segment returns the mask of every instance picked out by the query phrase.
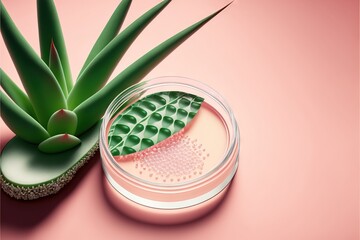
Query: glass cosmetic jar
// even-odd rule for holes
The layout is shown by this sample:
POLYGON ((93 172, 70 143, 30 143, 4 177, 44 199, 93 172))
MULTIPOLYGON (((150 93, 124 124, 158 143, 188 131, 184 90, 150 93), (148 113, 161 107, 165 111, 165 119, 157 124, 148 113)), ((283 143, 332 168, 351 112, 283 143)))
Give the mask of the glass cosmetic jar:
POLYGON ((112 205, 128 216, 146 222, 160 224, 175 224, 190 221, 202 216, 219 204, 224 197, 237 170, 239 158, 239 130, 232 111, 223 98, 213 89, 198 81, 182 77, 161 77, 134 85, 117 96, 109 106, 103 118, 100 135, 100 150, 104 175, 104 185, 106 195, 112 205), (114 119, 130 105, 138 100, 155 93, 167 91, 179 91, 196 95, 205 99, 194 118, 179 132, 145 150, 128 155, 124 158, 113 156, 109 150, 108 139, 109 129, 114 119))

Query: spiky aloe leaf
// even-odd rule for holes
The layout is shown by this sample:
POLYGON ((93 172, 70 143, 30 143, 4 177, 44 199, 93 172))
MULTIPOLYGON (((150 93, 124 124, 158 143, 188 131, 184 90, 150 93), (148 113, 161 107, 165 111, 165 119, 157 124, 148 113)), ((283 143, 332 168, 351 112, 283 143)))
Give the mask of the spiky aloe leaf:
POLYGON ((141 32, 170 2, 170 0, 164 0, 141 16, 117 36, 95 57, 78 78, 74 87, 70 93, 68 99, 68 105, 70 109, 73 109, 101 88, 105 84, 121 58, 132 43, 141 32))
POLYGON ((54 4, 53 0, 37 0, 38 25, 39 31, 40 48, 41 52, 41 57, 43 61, 47 63, 49 59, 50 51, 49 47, 53 41, 58 51, 61 61, 66 81, 67 89, 70 91, 72 88, 72 78, 69 61, 63 36, 62 31, 57 12, 56 8, 54 4))
POLYGON ((0 67, 0 84, 1 86, 11 99, 22 109, 27 113, 34 118, 35 116, 34 110, 28 97, 10 78, 0 67))
POLYGON ((47 128, 48 131, 51 136, 56 135, 62 133, 74 134, 76 130, 77 124, 77 117, 75 113, 69 110, 63 109, 61 109, 54 113, 50 118, 48 123, 47 128))
POLYGON ((62 66, 60 58, 58 54, 58 52, 54 44, 54 42, 51 42, 50 50, 49 63, 49 67, 52 71, 56 78, 60 86, 65 97, 69 96, 68 95, 67 85, 66 82, 65 77, 62 66))
POLYGON ((151 50, 124 70, 105 86, 91 97, 79 105, 74 110, 78 117, 78 123, 77 134, 80 134, 93 125, 101 118, 107 107, 114 98, 122 91, 133 84, 139 81, 164 59, 168 55, 189 37, 204 25, 228 6, 229 4, 212 14, 187 28, 170 38, 151 50))
POLYGON ((48 138, 49 136, 48 132, 34 119, 22 109, 13 102, 1 91, 0 92, 1 118, 14 133, 18 136, 32 143, 39 143, 48 138))
POLYGON ((70 134, 58 134, 47 139, 40 143, 38 147, 41 152, 48 153, 56 153, 65 151, 70 149, 76 146, 81 143, 81 140, 75 136, 74 136, 70 134))
POLYGON ((47 65, 40 59, 32 48, 27 42, 16 27, 2 3, 0 3, 1 9, 0 20, 1 18, 1 31, 4 41, 21 79, 25 89, 34 108, 37 118, 42 125, 46 126, 48 120, 52 113, 57 110, 62 108, 66 108, 66 101, 61 89, 55 77, 47 65))
POLYGON ((108 141, 109 149, 113 156, 125 155, 144 150, 160 142, 181 130, 191 121, 198 111, 204 99, 188 93, 173 91, 168 92, 161 92, 152 94, 144 98, 139 100, 130 106, 113 121, 109 130, 108 137, 108 141))
POLYGON ((130 0, 122 0, 121 2, 115 10, 111 17, 108 21, 89 54, 79 74, 80 75, 83 71, 99 52, 116 36, 120 29, 123 23, 128 11, 132 1, 130 0))

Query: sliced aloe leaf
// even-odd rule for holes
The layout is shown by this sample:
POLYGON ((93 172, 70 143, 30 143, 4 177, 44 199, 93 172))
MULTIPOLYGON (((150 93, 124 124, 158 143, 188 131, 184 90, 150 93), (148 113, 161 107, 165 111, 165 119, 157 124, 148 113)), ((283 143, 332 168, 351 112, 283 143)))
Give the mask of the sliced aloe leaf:
POLYGON ((162 141, 181 130, 191 121, 198 111, 204 99, 195 95, 176 91, 162 92, 149 95, 144 98, 137 101, 129 107, 114 120, 109 130, 108 137, 108 141, 109 149, 113 156, 125 155, 137 152, 148 148, 162 141))
POLYGON ((76 130, 77 124, 77 117, 75 113, 69 110, 63 109, 56 111, 50 118, 47 127, 48 133, 52 136, 63 133, 74 134, 76 130))
POLYGON ((0 92, 1 117, 8 127, 18 136, 29 142, 34 143, 39 143, 48 138, 49 136, 48 132, 33 118, 27 113, 13 102, 1 91, 0 92))
POLYGON ((33 108, 29 99, 27 95, 16 85, 4 71, 0 68, 0 84, 1 86, 10 98, 22 109, 27 113, 34 118, 36 117, 33 108))
POLYGON ((57 110, 62 108, 66 108, 66 101, 61 89, 55 77, 47 65, 37 55, 21 34, 13 22, 2 3, 0 2, 1 10, 0 8, 1 31, 4 41, 21 79, 25 89, 34 108, 37 118, 42 125, 46 126, 48 120, 52 113, 57 110))
POLYGON ((89 64, 79 77, 68 97, 68 105, 70 109, 73 109, 104 86, 113 71, 120 60, 132 43, 145 27, 169 4, 170 0, 165 0, 160 3, 148 11, 135 21, 111 41, 89 64))
POLYGON ((95 43, 86 60, 79 74, 80 75, 83 71, 99 52, 116 36, 120 29, 123 23, 128 11, 132 1, 130 0, 122 0, 121 2, 115 10, 111 17, 108 21, 106 25, 95 43))
POLYGON ((45 153, 57 153, 65 151, 70 149, 76 146, 81 143, 81 140, 75 136, 74 136, 70 134, 58 134, 47 139, 40 143, 38 147, 40 151, 44 152, 45 153))
POLYGON ((74 111, 78 117, 78 123, 77 134, 81 133, 93 125, 101 118, 110 102, 120 93, 125 89, 139 81, 155 67, 167 56, 188 38, 205 24, 227 7, 229 4, 219 10, 182 31, 165 41, 147 53, 124 70, 105 86, 91 97, 86 100, 74 109, 74 111))
POLYGON ((65 44, 59 19, 56 8, 54 4, 53 0, 37 0, 38 25, 39 31, 40 48, 41 52, 41 57, 43 61, 47 63, 49 59, 50 53, 49 47, 53 41, 58 51, 61 61, 66 81, 67 89, 70 91, 73 85, 71 71, 65 44))
POLYGON ((51 42, 50 52, 49 61, 49 66, 51 70, 55 76, 60 86, 65 97, 69 96, 68 95, 67 85, 66 82, 65 77, 62 66, 60 58, 58 54, 58 52, 54 44, 54 42, 51 42))
POLYGON ((58 192, 63 186, 69 182, 80 167, 81 167, 93 156, 97 149, 98 135, 100 123, 95 126, 79 137, 82 143, 75 147, 64 152, 53 154, 44 153, 38 150, 38 146, 27 142, 16 136, 6 144, 1 154, 0 161, 0 167, 2 178, 2 189, 11 196, 20 199, 28 200, 46 196, 58 192))

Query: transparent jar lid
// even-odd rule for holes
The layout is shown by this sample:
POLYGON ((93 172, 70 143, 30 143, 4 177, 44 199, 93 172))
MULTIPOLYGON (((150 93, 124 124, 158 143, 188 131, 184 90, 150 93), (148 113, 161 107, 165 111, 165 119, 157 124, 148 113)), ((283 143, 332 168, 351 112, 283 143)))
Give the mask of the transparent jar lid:
POLYGON ((112 186, 120 193, 140 204, 151 207, 155 206, 169 209, 194 205, 213 197, 226 187, 232 179, 238 166, 239 144, 239 133, 237 124, 231 109, 223 98, 212 88, 198 81, 182 77, 161 77, 134 85, 123 92, 110 104, 104 116, 100 136, 100 147, 104 172, 106 177, 112 186), (131 154, 125 158, 113 157, 110 151, 107 140, 109 127, 116 116, 123 111, 132 103, 154 93, 167 91, 179 91, 192 94, 204 98, 202 105, 193 119, 183 130, 142 152, 131 154))

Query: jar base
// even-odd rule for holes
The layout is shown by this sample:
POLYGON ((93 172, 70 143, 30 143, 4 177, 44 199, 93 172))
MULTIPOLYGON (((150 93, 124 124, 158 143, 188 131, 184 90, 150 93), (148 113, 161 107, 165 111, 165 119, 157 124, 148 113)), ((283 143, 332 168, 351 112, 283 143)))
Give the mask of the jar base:
POLYGON ((169 225, 185 223, 199 218, 205 215, 215 208, 223 199, 225 196, 231 183, 231 181, 222 191, 212 198, 200 204, 184 208, 178 209, 159 209, 147 207, 136 203, 130 200, 115 190, 105 177, 103 177, 104 188, 106 197, 113 206, 122 213, 130 217, 139 221, 154 224, 165 225, 169 225))

